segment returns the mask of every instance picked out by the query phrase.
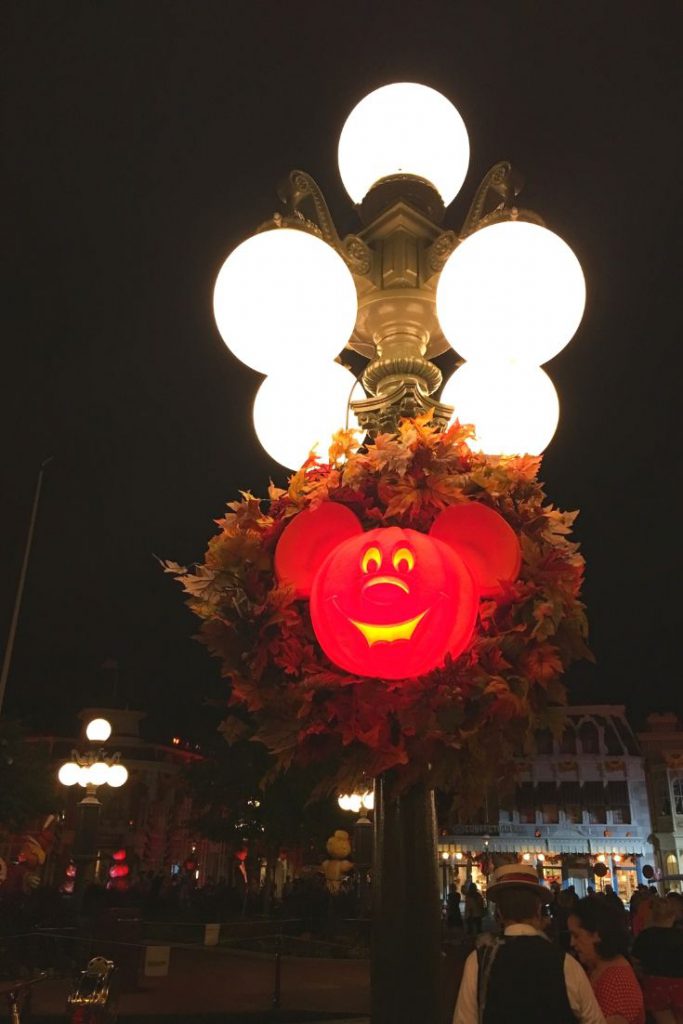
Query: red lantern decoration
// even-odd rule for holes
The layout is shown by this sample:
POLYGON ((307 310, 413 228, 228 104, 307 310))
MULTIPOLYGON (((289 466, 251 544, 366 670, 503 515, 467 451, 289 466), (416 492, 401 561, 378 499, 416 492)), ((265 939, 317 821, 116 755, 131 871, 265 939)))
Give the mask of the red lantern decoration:
POLYGON ((477 502, 450 507, 437 517, 428 535, 413 530, 390 527, 363 532, 361 523, 348 507, 329 502, 299 514, 285 530, 275 552, 275 567, 279 578, 293 585, 298 597, 310 596, 311 619, 318 641, 329 659, 348 673, 394 680, 419 676, 443 664, 446 654, 456 658, 469 642, 476 620, 479 597, 499 594, 501 581, 512 581, 519 572, 521 554, 516 534, 498 513, 477 502))
POLYGON ((117 850, 112 853, 112 859, 116 862, 122 862, 126 860, 126 850, 122 848, 122 849, 117 850))

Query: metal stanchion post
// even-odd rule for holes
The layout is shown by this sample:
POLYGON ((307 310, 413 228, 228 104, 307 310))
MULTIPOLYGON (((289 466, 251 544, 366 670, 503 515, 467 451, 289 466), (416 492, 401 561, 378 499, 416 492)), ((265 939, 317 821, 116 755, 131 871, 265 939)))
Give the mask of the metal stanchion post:
POLYGON ((282 944, 283 936, 281 930, 278 936, 278 947, 275 956, 275 964, 274 985, 272 1001, 272 1009, 280 1009, 281 991, 281 970, 282 944))

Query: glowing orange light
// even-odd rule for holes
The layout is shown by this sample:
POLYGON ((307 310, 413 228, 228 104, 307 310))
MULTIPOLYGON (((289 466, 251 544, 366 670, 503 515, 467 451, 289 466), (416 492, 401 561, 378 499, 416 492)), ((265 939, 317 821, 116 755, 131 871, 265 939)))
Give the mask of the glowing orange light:
POLYGON ((429 535, 396 527, 378 528, 365 533, 354 512, 338 503, 328 502, 299 514, 285 529, 274 554, 277 577, 293 586, 298 597, 310 597, 311 617, 317 639, 331 661, 347 671, 366 676, 398 680, 421 675, 442 664, 447 654, 457 657, 469 642, 476 620, 479 597, 499 595, 501 581, 512 581, 518 573, 522 556, 516 534, 498 513, 478 502, 449 507, 436 518, 429 535))

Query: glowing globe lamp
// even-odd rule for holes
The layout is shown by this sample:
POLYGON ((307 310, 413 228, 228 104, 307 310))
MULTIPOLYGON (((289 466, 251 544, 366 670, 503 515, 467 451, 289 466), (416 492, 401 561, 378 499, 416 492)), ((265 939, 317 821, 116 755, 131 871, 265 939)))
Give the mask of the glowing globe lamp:
POLYGON ((92 742, 106 742, 110 737, 112 730, 110 723, 105 718, 97 718, 90 721, 86 727, 86 738, 92 742))
POLYGON ((537 455, 544 451, 552 439, 559 421, 559 400, 552 381, 540 367, 500 362, 494 363, 465 362, 447 381, 443 390, 442 401, 454 407, 454 419, 475 425, 476 437, 468 442, 473 449, 489 454, 512 455, 528 454, 537 455))
POLYGON ((348 194, 355 203, 360 203, 375 183, 384 177, 401 174, 415 175, 429 181, 440 194, 446 206, 458 193, 466 176, 469 160, 469 142, 466 127, 458 111, 443 95, 426 86, 412 83, 395 83, 378 89, 361 100, 347 118, 340 137, 338 155, 340 174, 348 194))
POLYGON ((359 794, 355 793, 346 796, 346 803, 344 809, 354 813, 359 813, 361 806, 361 798, 359 794))
POLYGON ((262 232, 246 240, 231 253, 218 274, 214 292, 214 313, 219 332, 234 355, 249 366, 262 373, 271 373, 293 362, 332 359, 344 348, 353 331, 357 313, 357 299, 354 281, 344 261, 332 247, 318 237, 303 230, 280 228, 262 232))
POLYGON ((63 763, 58 772, 58 778, 61 783, 66 786, 71 786, 75 784, 79 781, 80 771, 81 771, 80 766, 75 762, 72 761, 63 763))
POLYGON ((429 535, 396 527, 380 528, 365 532, 351 509, 330 502, 299 514, 284 531, 274 554, 277 577, 293 585, 298 596, 310 595, 311 620, 318 642, 332 663, 356 675, 390 679, 403 679, 421 675, 441 665, 448 654, 455 658, 463 651, 472 636, 480 596, 499 593, 501 581, 515 579, 522 559, 516 534, 497 512, 478 502, 449 507, 436 518, 429 535))
POLYGON ((110 768, 107 762, 96 762, 89 767, 90 776, 89 779, 90 783, 96 786, 100 786, 108 782, 110 768))
POLYGON ((118 763, 114 763, 108 767, 108 773, 106 781, 109 786, 113 788, 118 788, 123 785, 124 785, 128 778, 128 772, 124 765, 118 763))
POLYGON ((90 776, 90 768, 84 765, 79 767, 79 774, 77 780, 78 785, 85 788, 89 785, 91 781, 90 776))
POLYGON ((350 427, 357 427, 357 420, 348 407, 355 388, 363 396, 363 391, 351 372, 336 362, 305 364, 293 363, 289 367, 267 377, 262 383, 256 395, 253 410, 254 427, 260 443, 272 458, 287 468, 297 469, 303 464, 314 446, 324 461, 333 434, 346 426, 348 408, 350 427))
POLYGON ((362 796, 362 804, 365 809, 370 811, 374 810, 374 792, 371 790, 365 792, 362 796))
POLYGON ((437 313, 442 330, 455 350, 466 360, 514 359, 536 366, 554 357, 572 338, 580 323, 585 305, 585 283, 581 267, 574 253, 562 239, 544 227, 521 221, 506 221, 485 227, 468 236, 451 254, 442 270, 437 288, 437 313))

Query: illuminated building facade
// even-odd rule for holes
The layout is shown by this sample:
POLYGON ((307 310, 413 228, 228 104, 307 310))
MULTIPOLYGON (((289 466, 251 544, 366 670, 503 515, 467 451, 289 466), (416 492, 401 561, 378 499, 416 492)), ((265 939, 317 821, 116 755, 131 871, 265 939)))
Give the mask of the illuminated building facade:
POLYGON ((661 875, 664 888, 681 891, 683 884, 683 725, 676 714, 650 714, 647 719, 647 730, 637 735, 647 763, 654 832, 653 836, 657 869, 661 875))
POLYGON ((580 896, 585 894, 589 885, 599 889, 610 883, 625 901, 643 878, 642 867, 653 863, 652 828, 644 759, 621 705, 568 707, 565 728, 558 737, 546 729, 536 735, 533 753, 518 755, 516 777, 509 791, 488 794, 488 822, 450 825, 440 837, 439 850, 444 888, 453 880, 461 884, 470 877, 485 890, 490 873, 500 864, 522 860, 534 864, 541 878, 548 883, 573 884, 580 896))

